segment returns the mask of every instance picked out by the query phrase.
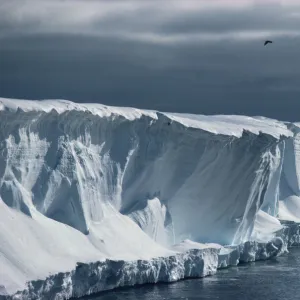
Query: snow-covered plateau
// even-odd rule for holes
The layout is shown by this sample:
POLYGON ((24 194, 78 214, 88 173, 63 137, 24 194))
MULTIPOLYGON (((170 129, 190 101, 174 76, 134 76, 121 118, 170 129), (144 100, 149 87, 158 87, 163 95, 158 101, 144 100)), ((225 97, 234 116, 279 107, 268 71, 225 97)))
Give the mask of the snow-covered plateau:
POLYGON ((214 274, 218 269, 244 262, 266 259, 285 253, 288 247, 300 244, 300 124, 284 122, 260 117, 230 116, 209 116, 168 113, 130 108, 111 107, 99 104, 80 104, 62 100, 31 101, 0 98, 0 295, 6 299, 68 299, 118 287, 145 283, 170 282, 189 277, 200 277, 214 274))

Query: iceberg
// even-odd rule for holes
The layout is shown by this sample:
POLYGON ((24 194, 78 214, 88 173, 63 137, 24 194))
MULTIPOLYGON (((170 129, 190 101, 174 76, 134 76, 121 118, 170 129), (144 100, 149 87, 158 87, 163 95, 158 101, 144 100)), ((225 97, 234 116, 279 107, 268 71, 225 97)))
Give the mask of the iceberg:
POLYGON ((215 274, 219 268, 237 265, 238 263, 270 258, 286 252, 288 247, 299 244, 300 196, 299 166, 300 125, 259 117, 233 116, 204 116, 105 106, 100 104, 80 104, 65 100, 51 100, 35 101, 0 98, 0 295, 8 299, 65 299, 87 295, 121 286, 129 286, 143 283, 170 282, 189 277, 201 277, 215 274))

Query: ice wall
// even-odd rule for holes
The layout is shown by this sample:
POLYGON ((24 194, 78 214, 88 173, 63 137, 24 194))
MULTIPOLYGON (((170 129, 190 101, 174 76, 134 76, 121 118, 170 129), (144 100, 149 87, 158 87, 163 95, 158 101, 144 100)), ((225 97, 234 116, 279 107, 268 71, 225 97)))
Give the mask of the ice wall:
POLYGON ((85 234, 89 234, 89 226, 94 222, 99 222, 113 210, 129 216, 153 239, 163 245, 169 245, 187 238, 197 241, 227 243, 238 243, 249 239, 255 215, 262 203, 269 183, 273 176, 280 167, 281 156, 280 141, 271 135, 263 133, 257 134, 244 130, 240 138, 232 135, 217 134, 198 128, 188 127, 179 122, 174 121, 169 125, 170 119, 168 115, 158 114, 154 116, 142 114, 139 118, 129 119, 120 113, 102 117, 87 111, 68 110, 62 113, 37 111, 1 111, 1 118, 1 198, 8 206, 16 208, 30 217, 33 208, 47 217, 70 226, 85 234))
POLYGON ((284 159, 283 166, 280 183, 279 205, 278 216, 280 219, 285 220, 300 222, 300 159, 300 131, 299 124, 289 124, 290 129, 294 132, 294 136, 286 141, 286 145, 284 153, 284 159))
POLYGON ((240 244, 252 239, 256 234, 263 240, 269 238, 268 232, 258 232, 267 224, 275 224, 274 232, 280 227, 273 219, 280 211, 280 201, 291 189, 294 195, 298 195, 299 187, 297 160, 297 139, 293 138, 295 132, 284 123, 268 119, 231 116, 215 116, 209 117, 144 111, 128 108, 116 108, 93 104, 89 105, 77 104, 67 101, 28 101, 0 99, 0 213, 1 217, 0 244, 0 262, 7 267, 0 276, 11 291, 19 287, 28 279, 44 278, 45 274, 71 270, 78 261, 88 262, 99 261, 107 258, 127 260, 146 259, 175 254, 171 246, 187 239, 197 242, 210 242, 222 244, 240 244), (44 262, 47 257, 49 266, 44 262))

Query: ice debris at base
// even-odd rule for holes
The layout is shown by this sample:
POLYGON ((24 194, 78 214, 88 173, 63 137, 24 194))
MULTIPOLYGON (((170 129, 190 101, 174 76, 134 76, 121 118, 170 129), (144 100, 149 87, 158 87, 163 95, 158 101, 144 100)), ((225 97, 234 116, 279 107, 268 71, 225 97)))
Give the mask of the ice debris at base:
POLYGON ((76 262, 82 262, 83 270, 90 270, 92 280, 83 281, 82 295, 101 284, 97 276, 116 276, 103 274, 94 266, 114 266, 120 262, 120 273, 123 277, 108 286, 152 280, 153 276, 144 269, 143 277, 139 278, 140 261, 154 264, 156 279, 164 278, 170 280, 195 272, 200 276, 213 272, 214 268, 235 265, 240 261, 252 261, 256 259, 265 259, 283 252, 286 246, 299 244, 300 198, 300 125, 259 117, 233 116, 206 116, 159 112, 128 108, 109 107, 101 104, 79 104, 64 100, 30 101, 0 98, 0 293, 12 295, 19 291, 43 294, 68 291, 77 275, 76 262), (208 251, 219 251, 217 256, 208 256, 207 268, 200 269, 200 257, 208 251), (278 219, 290 222, 289 227, 278 219), (33 286, 27 289, 28 281, 33 286))

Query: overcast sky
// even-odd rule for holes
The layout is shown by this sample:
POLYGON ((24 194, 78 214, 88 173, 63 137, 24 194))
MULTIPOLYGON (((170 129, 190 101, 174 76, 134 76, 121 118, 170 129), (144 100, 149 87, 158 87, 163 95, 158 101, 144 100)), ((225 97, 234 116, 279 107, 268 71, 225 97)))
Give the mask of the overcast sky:
POLYGON ((35 99, 61 98, 79 102, 98 102, 103 104, 205 114, 231 114, 260 115, 285 120, 300 120, 300 1, 235 0, 179 0, 124 1, 70 0, 0 0, 0 97, 35 99), (265 39, 272 39, 274 43, 264 48, 263 43, 265 39))

